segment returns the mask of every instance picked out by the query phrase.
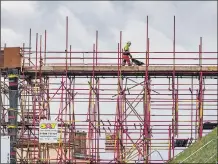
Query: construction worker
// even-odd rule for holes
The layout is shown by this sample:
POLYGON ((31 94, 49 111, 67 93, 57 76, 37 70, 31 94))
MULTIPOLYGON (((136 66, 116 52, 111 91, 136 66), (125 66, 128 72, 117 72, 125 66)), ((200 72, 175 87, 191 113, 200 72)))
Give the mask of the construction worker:
POLYGON ((131 59, 132 57, 129 51, 129 47, 131 46, 131 42, 129 41, 128 41, 125 46, 124 48, 123 57, 122 56, 123 59, 122 66, 126 66, 125 65, 127 61, 129 67, 130 66, 132 65, 130 61, 130 57, 131 59))

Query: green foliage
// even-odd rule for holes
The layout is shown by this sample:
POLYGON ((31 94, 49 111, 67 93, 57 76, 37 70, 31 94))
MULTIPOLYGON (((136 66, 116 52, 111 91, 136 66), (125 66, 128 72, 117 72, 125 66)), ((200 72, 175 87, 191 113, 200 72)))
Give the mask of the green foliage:
POLYGON ((170 161, 168 162, 170 163, 179 163, 185 160, 183 163, 215 163, 218 161, 217 156, 217 128, 215 128, 212 132, 205 136, 200 140, 196 142, 182 152, 174 159, 170 161), (209 142, 210 140, 211 142, 200 150, 197 153, 196 151, 209 142), (186 160, 185 159, 195 152, 196 153, 186 160), (214 141, 211 141, 212 139, 214 141))

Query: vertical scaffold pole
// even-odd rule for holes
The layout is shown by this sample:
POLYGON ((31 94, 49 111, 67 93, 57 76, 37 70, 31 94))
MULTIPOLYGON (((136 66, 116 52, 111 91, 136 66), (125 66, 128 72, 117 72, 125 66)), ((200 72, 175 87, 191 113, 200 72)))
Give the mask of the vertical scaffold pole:
POLYGON ((9 101, 8 118, 8 134, 10 137, 10 163, 12 164, 16 163, 16 152, 17 134, 17 124, 18 106, 18 77, 19 79, 18 73, 19 73, 18 69, 10 69, 8 70, 9 88, 9 101))
MULTIPOLYGON (((2 86, 0 81, 0 118, 2 118, 3 110, 2 103, 3 105, 2 100, 2 92, 1 94, 2 86)), ((0 79, 1 81, 2 72, 1 71, 3 70, 0 69, 0 79)), ((2 127, 1 122, 2 124, 2 119, 0 122, 0 126, 2 127)), ((0 135, 2 131, 3 130, 0 130, 0 135)))
POLYGON ((172 159, 171 158, 171 151, 172 145, 171 138, 172 140, 171 135, 171 125, 169 125, 169 130, 168 128, 169 134, 169 147, 168 156, 168 160, 172 159))
POLYGON ((31 29, 30 27, 29 36, 29 56, 28 61, 29 59, 28 63, 29 61, 29 65, 30 67, 31 59, 30 60, 31 53, 31 29))
POLYGON ((174 26, 173 24, 174 29, 173 36, 174 36, 173 41, 173 67, 172 82, 172 96, 173 102, 172 113, 173 117, 172 124, 172 142, 173 156, 174 158, 174 146, 175 130, 175 122, 176 124, 175 117, 175 103, 176 105, 175 98, 175 94, 176 96, 175 91, 175 15, 174 18, 174 26))
POLYGON ((202 138, 203 130, 203 80, 202 65, 202 36, 200 39, 199 53, 200 67, 199 82, 199 101, 198 106, 199 104, 198 108, 199 112, 199 139, 202 138))

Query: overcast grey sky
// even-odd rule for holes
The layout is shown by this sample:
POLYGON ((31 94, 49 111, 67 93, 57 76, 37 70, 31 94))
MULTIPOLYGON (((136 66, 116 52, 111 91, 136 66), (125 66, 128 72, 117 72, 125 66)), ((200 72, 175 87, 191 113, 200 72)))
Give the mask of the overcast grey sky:
MULTIPOLYGON (((47 50, 53 50, 65 51, 65 20, 67 15, 69 18, 69 44, 71 44, 73 50, 91 51, 93 43, 95 42, 95 31, 99 30, 99 41, 98 50, 106 50, 117 51, 117 44, 119 41, 119 32, 123 30, 123 36, 122 45, 127 41, 132 41, 131 51, 145 51, 146 47, 146 16, 149 15, 149 27, 150 51, 173 51, 173 16, 176 15, 176 51, 198 51, 198 46, 200 42, 200 37, 203 37, 203 51, 217 51, 217 2, 209 2, 205 1, 199 2, 195 1, 191 2, 181 1, 176 2, 172 1, 166 2, 137 2, 133 1, 119 2, 104 1, 100 2, 69 2, 71 1, 64 2, 60 1, 56 2, 30 2, 12 1, 8 2, 4 1, 1 4, 1 47, 5 43, 9 46, 21 46, 25 42, 28 46, 29 29, 32 28, 32 45, 35 50, 35 35, 38 31, 39 35, 44 35, 44 30, 47 29, 47 50)), ((116 103, 105 103, 100 105, 102 113, 113 113, 116 109, 116 103)), ((87 103, 77 103, 77 113, 82 112, 87 113, 87 103), (85 108, 83 111, 78 111, 78 109, 85 108)), ((151 54, 150 57, 172 57, 172 54, 151 54)), ((154 64, 163 63, 170 63, 173 62, 169 60, 159 61, 154 60, 150 62, 154 64)), ((171 117, 156 117, 152 120, 171 120, 171 117)), ((197 64, 199 61, 186 61, 182 60, 177 62, 182 63, 187 62, 197 64)), ((190 57, 190 54, 177 54, 177 57, 190 57)), ((77 84, 82 83, 87 84, 88 79, 83 79, 82 82, 78 80, 77 84)), ((159 80, 153 78, 152 83, 160 84, 159 80)), ((167 158, 167 151, 161 152, 166 160, 167 158)), ((159 89, 167 89, 168 86, 160 85, 159 89)), ((111 80, 110 83, 117 83, 117 80, 111 80)), ((144 57, 144 54, 138 54, 138 57, 144 57)), ((207 62, 216 64, 216 60, 207 62)), ((110 82, 102 80, 100 84, 110 82)), ((161 114, 154 110, 153 110, 153 114, 161 114)), ((142 104, 137 109, 142 111, 142 104)), ((153 159, 160 159, 155 154, 153 159)), ((183 120, 190 120, 190 118, 184 117, 183 120)), ((158 90, 158 85, 152 88, 158 90)), ((161 138, 157 134, 154 138, 161 138)), ((80 56, 83 54, 75 54, 75 56, 80 56)), ((204 57, 210 55, 204 53, 204 57)), ((216 58, 216 54, 210 56, 216 58)), ((198 54, 192 55, 196 58, 198 54)), ((180 87, 187 89, 188 85, 184 87, 180 87)), ((104 155, 105 159, 109 157, 104 155)), ((60 56, 59 53, 54 55, 60 56)), ((164 83, 168 83, 167 79, 164 83)), ((186 83, 190 84, 190 80, 186 83)), ((111 54, 106 55, 111 57, 111 54)), ((88 88, 88 85, 84 88, 88 88)), ((116 86, 112 88, 116 89, 116 86)))
POLYGON ((173 26, 173 16, 176 15, 176 41, 177 47, 186 50, 197 50, 199 42, 199 37, 203 37, 205 51, 206 50, 216 51, 217 35, 217 7, 216 2, 199 2, 195 1, 191 2, 133 2, 129 1, 125 2, 111 2, 107 1, 97 2, 69 2, 30 2, 12 1, 8 2, 4 1, 2 3, 1 27, 2 37, 2 45, 5 41, 9 45, 19 45, 24 42, 28 43, 28 38, 29 28, 32 28, 33 34, 37 32, 43 34, 44 30, 48 29, 48 46, 52 48, 58 45, 58 49, 65 49, 65 18, 69 15, 69 42, 74 47, 88 49, 92 48, 92 44, 95 40, 95 30, 99 30, 100 47, 104 48, 112 46, 116 48, 119 37, 119 31, 123 31, 123 41, 132 40, 132 51, 136 50, 140 51, 145 49, 145 38, 146 16, 149 15, 149 35, 151 39, 151 50, 168 50, 172 48, 173 26), (164 41, 167 45, 163 44, 164 41))

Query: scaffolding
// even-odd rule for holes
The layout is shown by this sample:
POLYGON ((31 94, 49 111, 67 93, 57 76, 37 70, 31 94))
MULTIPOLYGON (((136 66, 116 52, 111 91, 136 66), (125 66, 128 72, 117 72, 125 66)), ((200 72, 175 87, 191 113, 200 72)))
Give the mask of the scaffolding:
POLYGON ((45 29, 44 38, 36 33, 36 41, 35 50, 33 50, 31 28, 29 38, 30 38, 28 47, 23 46, 19 48, 9 47, 2 47, 0 56, 1 82, 1 97, 0 101, 1 117, 1 135, 11 135, 11 151, 10 158, 12 163, 100 163, 162 163, 171 159, 191 144, 209 132, 216 125, 217 107, 217 52, 210 52, 202 51, 202 36, 199 40, 199 52, 176 52, 175 29, 175 18, 174 16, 173 52, 149 52, 150 45, 148 31, 148 18, 147 16, 146 52, 130 52, 134 54, 144 54, 144 58, 137 58, 146 64, 142 66, 121 66, 122 60, 122 30, 120 34, 120 40, 117 46, 117 50, 111 51, 98 51, 98 31, 96 31, 96 42, 93 46, 93 50, 87 51, 73 51, 68 42, 68 16, 66 22, 66 49, 62 51, 47 51, 47 33, 45 29), (47 136, 47 141, 41 142, 39 135, 47 136), (215 124, 212 128, 203 128, 210 123, 215 124), (153 57, 153 54, 163 54, 162 58, 153 57), (161 157, 151 154, 157 150, 161 157), (181 56, 185 54, 189 54, 189 59, 181 56), (180 62, 187 59, 189 63, 180 62), (39 130, 48 128, 48 136, 47 131, 39 130), (208 57, 203 57, 204 53, 208 57), (42 121, 46 123, 41 125, 42 121), (57 123, 57 129, 54 128, 57 123))

